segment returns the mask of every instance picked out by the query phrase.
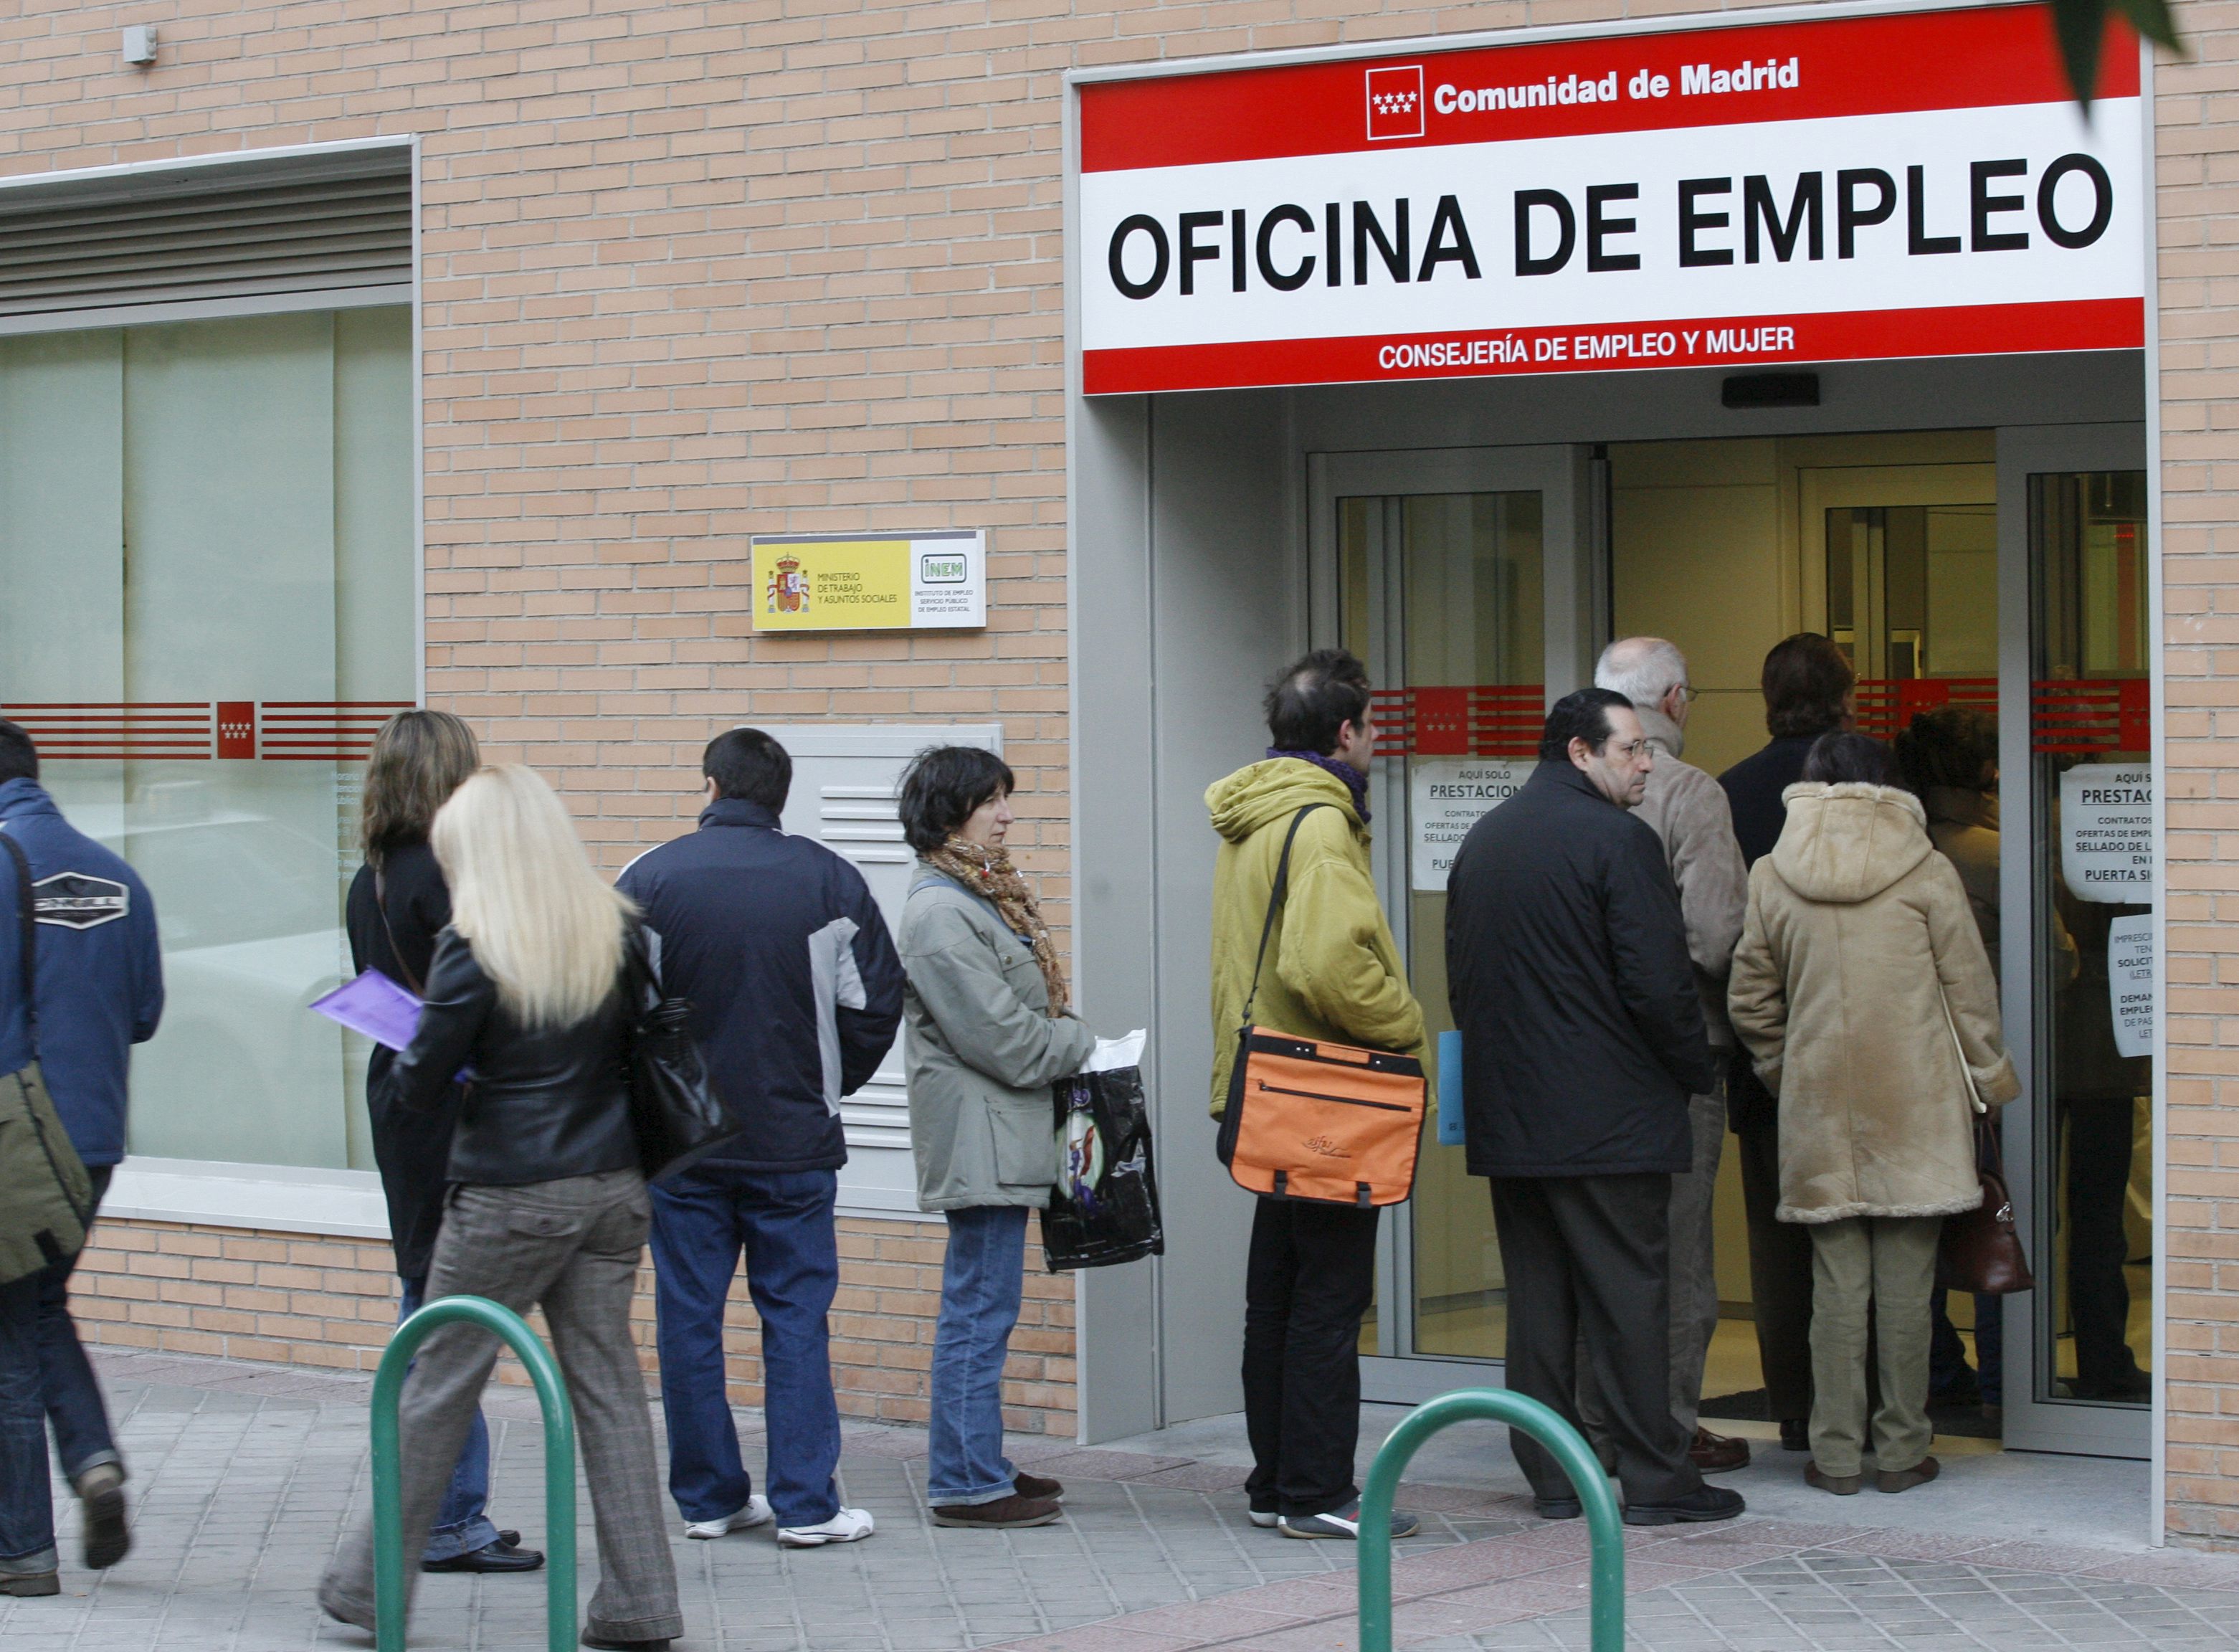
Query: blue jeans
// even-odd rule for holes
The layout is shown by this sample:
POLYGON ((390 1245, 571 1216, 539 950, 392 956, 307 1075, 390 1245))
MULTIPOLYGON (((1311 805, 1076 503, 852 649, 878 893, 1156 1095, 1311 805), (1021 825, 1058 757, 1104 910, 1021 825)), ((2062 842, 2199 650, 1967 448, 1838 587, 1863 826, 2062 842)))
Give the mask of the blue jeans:
MULTIPOLYGON (((46 1429, 52 1423, 57 1455, 66 1477, 73 1481, 96 1465, 121 1462, 99 1386, 68 1312, 68 1283, 78 1258, 75 1255, 0 1289, 0 1563, 15 1571, 47 1569, 52 1563, 53 1536, 46 1429)), ((113 1166, 90 1167, 93 1212, 96 1212, 113 1174, 113 1166)))
MULTIPOLYGON (((486 1421, 478 1409, 445 1492, 435 1525, 431 1528, 422 1557, 426 1562, 441 1562, 474 1552, 498 1541, 498 1530, 485 1515, 489 1483, 489 1438, 486 1421)), ((422 1305, 426 1278, 401 1278, 400 1323, 422 1305)))
POLYGON ((948 1237, 931 1371, 927 1501, 932 1505, 972 1505, 994 1502, 1013 1494, 1016 1471, 1002 1450, 1001 1382, 1009 1336, 1020 1315, 1028 1209, 1023 1207, 977 1207, 947 1211, 948 1237))
POLYGON ((656 1269, 657 1337, 672 1496, 688 1522, 722 1519, 746 1507, 752 1494, 727 1395, 723 1336, 727 1301, 743 1249, 750 1297, 760 1318, 767 1447, 767 1495, 781 1528, 812 1527, 834 1518, 840 1507, 834 1473, 842 1444, 828 1353, 828 1315, 840 1278, 834 1220, 836 1171, 758 1172, 712 1167, 652 1185, 651 1247, 656 1269))

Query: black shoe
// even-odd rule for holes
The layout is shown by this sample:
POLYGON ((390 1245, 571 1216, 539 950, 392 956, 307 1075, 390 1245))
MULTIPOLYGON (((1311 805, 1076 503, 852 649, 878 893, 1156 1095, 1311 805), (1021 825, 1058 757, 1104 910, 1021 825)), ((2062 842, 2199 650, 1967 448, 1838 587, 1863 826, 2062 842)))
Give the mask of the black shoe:
POLYGON ((1732 1519, 1744 1512, 1747 1506, 1742 1495, 1724 1488, 1706 1486, 1683 1496, 1654 1503, 1629 1503, 1624 1513, 1624 1522, 1630 1526, 1658 1526, 1674 1523, 1697 1523, 1732 1519))
POLYGON ((587 1628, 581 1631, 579 1638, 581 1646, 605 1652, 664 1652, 671 1646, 671 1636, 651 1639, 619 1639, 599 1635, 587 1628))
POLYGON ((1534 1497, 1534 1509, 1540 1518, 1551 1521, 1569 1520, 1582 1517, 1583 1503, 1578 1498, 1560 1496, 1534 1497))
POLYGON ((498 1540, 482 1548, 443 1561, 422 1561, 421 1569, 425 1573, 513 1573, 535 1571, 545 1565, 545 1555, 540 1551, 521 1548, 502 1533, 498 1540))
POLYGON ((124 1558, 130 1548, 123 1469, 115 1463, 104 1463, 85 1471, 78 1478, 76 1488, 83 1503, 84 1562, 90 1569, 105 1569, 124 1558))
POLYGON ((1780 1441, 1784 1449, 1791 1451, 1806 1451, 1810 1449, 1807 1419, 1782 1419, 1779 1423, 1780 1441))

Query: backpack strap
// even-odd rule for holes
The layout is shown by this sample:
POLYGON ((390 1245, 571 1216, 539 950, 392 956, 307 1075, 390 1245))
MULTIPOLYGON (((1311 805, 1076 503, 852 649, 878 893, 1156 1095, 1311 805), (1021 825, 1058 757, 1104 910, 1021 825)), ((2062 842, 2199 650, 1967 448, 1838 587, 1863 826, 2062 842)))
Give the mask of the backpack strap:
POLYGON ((1316 809, 1335 807, 1329 803, 1314 803, 1303 805, 1293 816, 1282 848, 1259 944, 1251 985, 1241 1015, 1241 1026, 1247 1030, 1252 1024, 1252 1015, 1260 976, 1276 914, 1286 900, 1288 869, 1292 846, 1305 818, 1316 809))
POLYGON ((26 1016, 33 1060, 38 1059, 38 1042, 36 963, 36 919, 31 874, 26 853, 12 835, 0 826, 0 844, 3 844, 15 863, 17 908, 20 923, 19 954, 26 1016))

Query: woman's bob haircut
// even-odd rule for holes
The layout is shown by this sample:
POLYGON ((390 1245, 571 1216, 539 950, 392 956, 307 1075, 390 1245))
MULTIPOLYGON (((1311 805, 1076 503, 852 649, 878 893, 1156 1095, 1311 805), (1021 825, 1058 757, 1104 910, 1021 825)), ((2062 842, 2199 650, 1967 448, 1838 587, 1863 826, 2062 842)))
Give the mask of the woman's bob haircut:
POLYGON ((517 764, 480 769, 463 783, 436 814, 429 840, 450 889, 453 925, 472 945, 476 962, 498 988, 501 1004, 528 1029, 572 1025, 595 1012, 616 989, 621 973, 625 923, 635 907, 595 873, 560 799, 535 771, 517 764))
POLYGON ((900 789, 898 810, 907 843, 921 856, 938 851, 980 807, 999 795, 1007 796, 1015 789, 1013 772, 1000 757, 982 748, 951 745, 929 748, 919 753, 904 775, 900 789))
POLYGON ((480 766, 476 738, 463 720, 446 711, 415 708, 393 716, 377 730, 370 749, 362 801, 361 845, 364 858, 378 869, 391 851, 427 839, 436 813, 455 790, 480 766))

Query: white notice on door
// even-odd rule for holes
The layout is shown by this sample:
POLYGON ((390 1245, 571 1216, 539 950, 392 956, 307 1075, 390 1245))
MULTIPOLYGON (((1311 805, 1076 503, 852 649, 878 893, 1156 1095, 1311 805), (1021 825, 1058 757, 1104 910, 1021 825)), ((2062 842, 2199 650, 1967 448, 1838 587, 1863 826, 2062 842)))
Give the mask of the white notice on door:
POLYGON ((1410 761, 1410 796, 1412 844, 1411 883, 1415 891, 1444 893, 1456 854, 1472 824, 1519 789, 1537 763, 1530 760, 1480 758, 1416 758, 1410 761))
POLYGON ((2113 919, 2109 929, 2108 961, 2114 1036, 2117 1052, 2123 1058, 2149 1056, 2155 1034, 2156 1003, 2153 987, 2152 915, 2134 915, 2113 919))
POLYGON ((2150 903, 2155 873, 2150 770, 2145 766, 2081 764, 2061 776, 2062 873, 2070 892, 2079 899, 2096 903, 2150 903))

